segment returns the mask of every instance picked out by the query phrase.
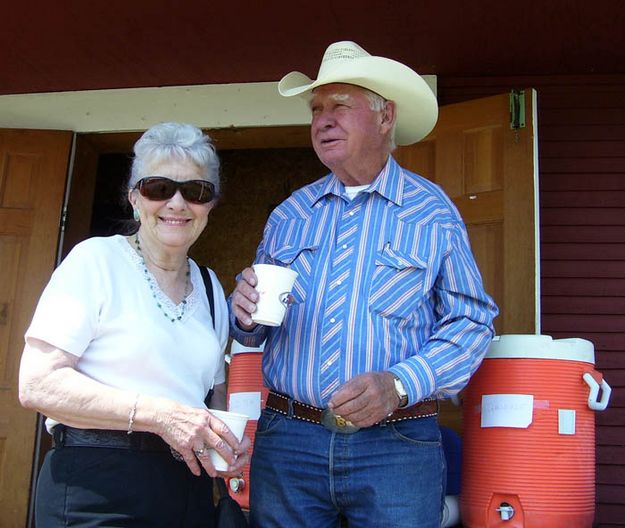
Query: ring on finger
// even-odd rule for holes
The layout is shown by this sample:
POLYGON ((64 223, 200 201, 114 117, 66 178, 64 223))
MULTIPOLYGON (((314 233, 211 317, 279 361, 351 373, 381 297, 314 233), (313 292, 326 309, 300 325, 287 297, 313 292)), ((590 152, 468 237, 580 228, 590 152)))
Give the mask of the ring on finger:
POLYGON ((196 456, 203 456, 206 451, 206 446, 202 446, 202 447, 198 449, 194 449, 194 454, 195 452, 196 456))

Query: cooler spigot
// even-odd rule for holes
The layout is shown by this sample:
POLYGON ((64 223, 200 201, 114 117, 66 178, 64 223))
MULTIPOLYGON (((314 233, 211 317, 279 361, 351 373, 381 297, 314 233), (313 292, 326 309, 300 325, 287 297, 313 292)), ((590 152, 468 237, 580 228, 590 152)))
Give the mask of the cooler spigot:
POLYGON ((500 506, 496 511, 499 512, 500 516, 503 521, 507 521, 511 519, 514 515, 514 509, 510 504, 503 502, 500 506))
POLYGON ((239 493, 244 489, 245 485, 245 480, 242 478, 231 478, 229 481, 229 485, 231 490, 235 493, 239 493))

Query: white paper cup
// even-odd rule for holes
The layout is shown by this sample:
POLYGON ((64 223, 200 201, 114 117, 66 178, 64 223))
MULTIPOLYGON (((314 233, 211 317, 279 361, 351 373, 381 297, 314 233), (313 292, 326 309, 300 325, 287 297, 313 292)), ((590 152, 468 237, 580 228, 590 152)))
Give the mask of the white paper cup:
MULTIPOLYGON (((237 413, 211 409, 208 411, 226 424, 240 442, 243 437, 245 428, 249 418, 245 415, 237 413)), ((216 450, 211 448, 208 451, 212 463, 217 471, 226 471, 228 468, 228 463, 216 450)))
POLYGON ((254 264, 253 267, 258 280, 256 287, 259 297, 256 307, 256 311, 251 316, 254 322, 268 326, 280 326, 284 318, 288 302, 288 298, 298 274, 298 273, 289 268, 267 264, 254 264))

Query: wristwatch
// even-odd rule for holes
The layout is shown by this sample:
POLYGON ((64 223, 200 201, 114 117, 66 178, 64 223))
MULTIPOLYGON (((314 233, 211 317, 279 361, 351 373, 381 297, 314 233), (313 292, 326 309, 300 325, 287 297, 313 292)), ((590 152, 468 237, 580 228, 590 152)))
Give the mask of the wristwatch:
POLYGON ((404 386, 400 378, 394 375, 394 379, 395 389, 397 394, 400 400, 399 404, 399 408, 403 408, 407 406, 408 400, 408 396, 404 386))

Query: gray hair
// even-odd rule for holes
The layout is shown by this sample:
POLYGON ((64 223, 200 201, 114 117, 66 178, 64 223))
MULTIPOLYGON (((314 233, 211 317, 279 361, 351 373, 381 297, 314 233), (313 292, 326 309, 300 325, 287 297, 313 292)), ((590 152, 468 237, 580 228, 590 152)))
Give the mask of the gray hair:
MULTIPOLYGON (((369 100, 370 104, 370 108, 372 111, 379 112, 383 111, 388 100, 383 97, 377 93, 363 87, 361 88, 369 100)), ((395 132, 397 120, 396 119, 389 136, 389 144, 391 151, 395 150, 396 146, 395 136, 395 132)))
POLYGON ((219 158, 209 136, 193 125, 182 123, 167 122, 155 125, 148 129, 134 145, 134 154, 128 188, 133 189, 137 182, 148 175, 146 171, 149 166, 170 160, 181 159, 192 160, 204 173, 204 178, 215 186, 216 195, 219 195, 220 182, 219 177, 219 158))

